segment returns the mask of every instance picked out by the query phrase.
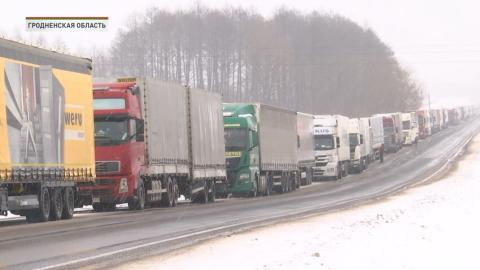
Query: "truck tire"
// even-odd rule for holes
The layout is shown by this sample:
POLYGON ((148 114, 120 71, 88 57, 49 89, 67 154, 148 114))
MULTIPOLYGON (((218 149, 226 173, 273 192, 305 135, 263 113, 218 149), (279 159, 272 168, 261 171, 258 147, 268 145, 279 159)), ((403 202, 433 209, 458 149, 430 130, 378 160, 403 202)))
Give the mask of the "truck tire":
POLYGON ((258 180, 256 180, 252 183, 254 183, 252 190, 249 193, 249 197, 257 197, 258 187, 258 180))
POLYGON ((54 188, 51 193, 51 203, 50 220, 55 221, 55 220, 59 220, 63 217, 62 216, 64 205, 63 206, 64 196, 61 188, 54 188))
POLYGON ((211 180, 209 181, 210 183, 210 187, 208 195, 208 201, 211 202, 215 202, 216 197, 215 180, 211 180))
POLYGON ((62 218, 65 219, 69 219, 73 218, 74 210, 74 203, 75 201, 73 189, 70 187, 66 187, 64 193, 64 205, 62 213, 62 218))
POLYGON ((100 212, 104 211, 103 207, 104 205, 100 203, 93 203, 92 205, 94 212, 100 212))
POLYGON ((288 192, 288 179, 286 179, 285 175, 282 174, 281 182, 280 193, 283 193, 281 194, 288 192))
POLYGON ((33 223, 38 222, 38 211, 36 210, 28 210, 30 211, 26 211, 25 214, 26 219, 27 223, 33 223))
POLYGON ((204 204, 208 203, 208 191, 209 189, 206 180, 201 180, 203 183, 203 190, 195 194, 193 200, 194 203, 204 204))
POLYGON ((342 171, 342 177, 346 177, 349 173, 349 164, 347 164, 343 163, 342 166, 343 170, 342 171))
POLYGON ((116 203, 112 202, 113 203, 104 203, 102 207, 103 207, 103 211, 105 211, 112 212, 116 210, 116 203))
POLYGON ((172 203, 172 207, 175 207, 177 204, 179 196, 179 190, 177 181, 174 177, 173 180, 173 184, 174 194, 172 203))
POLYGON ((50 194, 48 188, 41 188, 39 196, 39 208, 36 212, 36 216, 35 220, 41 222, 45 222, 49 220, 50 215, 51 205, 50 194))
POLYGON ((264 193, 264 196, 270 196, 272 192, 272 182, 270 177, 268 173, 265 175, 266 181, 266 185, 264 193))
POLYGON ((165 180, 166 192, 163 193, 161 199, 161 205, 165 207, 172 207, 173 205, 173 199, 174 191, 173 182, 171 178, 169 177, 165 180))
POLYGON ((135 191, 135 196, 128 201, 128 204, 129 210, 143 210, 145 206, 145 191, 143 181, 141 178, 138 181, 137 188, 135 191))
POLYGON ((342 178, 343 172, 341 163, 338 163, 337 173, 336 180, 340 180, 342 178))

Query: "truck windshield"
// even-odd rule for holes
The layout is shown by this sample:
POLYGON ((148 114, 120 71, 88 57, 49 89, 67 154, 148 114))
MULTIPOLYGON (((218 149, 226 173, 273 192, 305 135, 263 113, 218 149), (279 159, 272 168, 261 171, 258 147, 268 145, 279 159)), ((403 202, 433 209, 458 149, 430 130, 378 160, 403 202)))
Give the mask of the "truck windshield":
POLYGON ((410 128, 410 121, 402 121, 402 129, 405 130, 409 130, 410 128))
POLYGON ((359 143, 358 138, 358 134, 356 133, 353 133, 349 134, 350 147, 351 146, 357 146, 359 143))
POLYGON ((123 118, 121 119, 103 119, 105 118, 98 119, 96 118, 94 122, 95 138, 95 146, 102 146, 115 145, 125 143, 128 139, 129 135, 128 130, 128 119, 123 118))
POLYGON ((315 150, 329 150, 334 149, 335 145, 334 143, 334 139, 332 135, 315 135, 315 150))
POLYGON ((93 101, 93 106, 95 110, 104 110, 121 109, 125 109, 126 107, 125 99, 121 98, 95 98, 93 101))
POLYGON ((226 151, 240 151, 244 150, 245 147, 247 142, 247 130, 242 128, 226 128, 224 132, 225 140, 225 147, 226 151))

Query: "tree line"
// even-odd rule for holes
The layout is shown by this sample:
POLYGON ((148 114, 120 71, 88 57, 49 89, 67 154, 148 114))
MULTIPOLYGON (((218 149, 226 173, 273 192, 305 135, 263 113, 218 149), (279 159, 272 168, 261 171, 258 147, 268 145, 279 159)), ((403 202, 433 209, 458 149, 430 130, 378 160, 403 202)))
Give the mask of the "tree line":
POLYGON ((294 10, 280 9, 270 18, 266 18, 254 11, 241 8, 230 8, 219 10, 196 6, 188 10, 169 11, 153 8, 131 22, 125 29, 120 31, 108 49, 96 52, 94 56, 94 75, 99 77, 146 76, 169 81, 173 81, 219 93, 226 102, 260 102, 315 114, 344 114, 351 117, 367 116, 375 113, 414 110, 422 104, 421 88, 408 71, 401 67, 392 50, 369 28, 361 27, 352 21, 337 15, 313 13, 304 14, 294 10))

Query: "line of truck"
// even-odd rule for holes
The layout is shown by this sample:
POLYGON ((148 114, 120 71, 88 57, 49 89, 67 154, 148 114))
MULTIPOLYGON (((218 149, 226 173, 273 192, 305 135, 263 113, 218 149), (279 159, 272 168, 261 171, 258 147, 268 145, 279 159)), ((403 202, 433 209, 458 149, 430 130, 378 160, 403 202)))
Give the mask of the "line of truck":
POLYGON ((72 218, 76 206, 92 205, 95 211, 114 211, 117 204, 126 203, 132 211, 156 206, 173 207, 177 205, 179 198, 203 204, 231 196, 265 196, 293 191, 303 185, 327 178, 339 179, 353 172, 360 173, 376 160, 383 162, 385 152, 396 152, 404 145, 415 144, 418 140, 449 126, 457 124, 475 113, 475 107, 462 107, 451 109, 420 110, 404 113, 388 113, 359 118, 350 118, 340 115, 316 115, 298 112, 258 103, 223 103, 219 94, 150 78, 104 78, 92 79, 91 61, 0 39, 0 108, 0 163, 0 210, 3 215, 8 211, 26 217, 29 222, 72 218))

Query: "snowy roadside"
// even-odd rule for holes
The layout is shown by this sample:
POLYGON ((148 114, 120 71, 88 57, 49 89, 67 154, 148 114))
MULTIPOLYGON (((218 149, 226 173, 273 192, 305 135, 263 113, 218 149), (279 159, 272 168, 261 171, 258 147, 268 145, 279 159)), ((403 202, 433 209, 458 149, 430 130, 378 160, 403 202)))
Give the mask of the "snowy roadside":
POLYGON ((162 268, 187 269, 266 269, 480 269, 477 248, 480 242, 480 211, 476 211, 480 203, 480 136, 476 136, 456 168, 442 180, 426 185, 421 185, 379 202, 343 211, 323 215, 295 222, 273 226, 206 242, 201 245, 157 257, 134 261, 119 267, 119 269, 157 269, 162 268))

